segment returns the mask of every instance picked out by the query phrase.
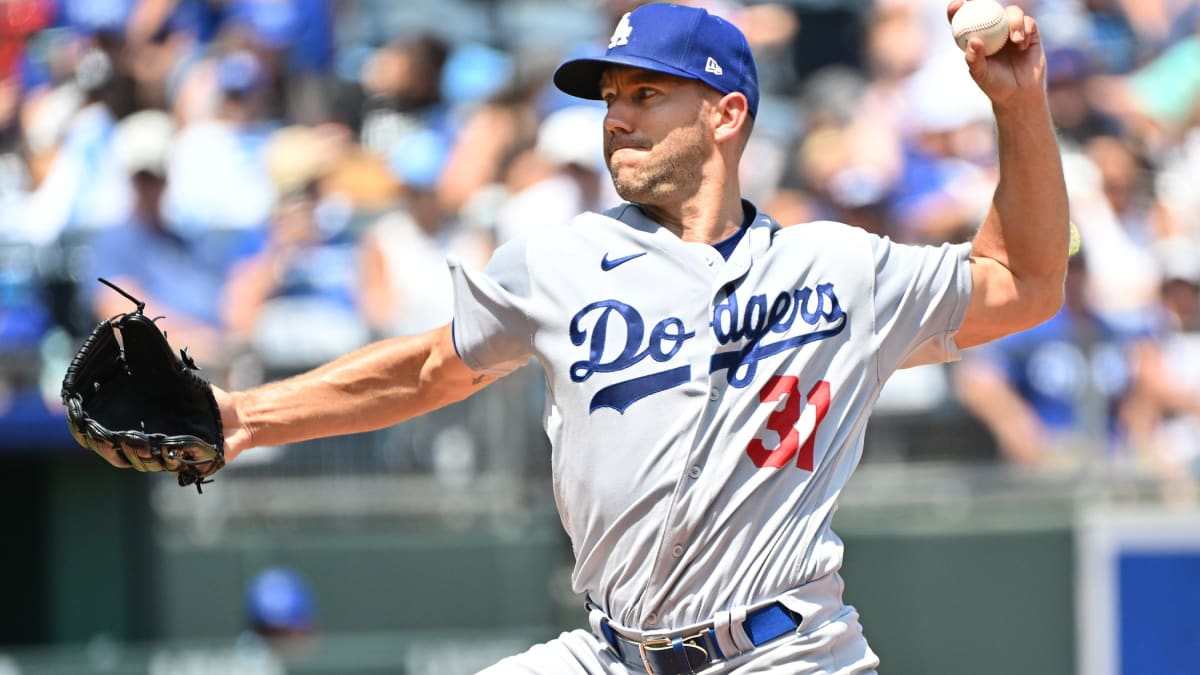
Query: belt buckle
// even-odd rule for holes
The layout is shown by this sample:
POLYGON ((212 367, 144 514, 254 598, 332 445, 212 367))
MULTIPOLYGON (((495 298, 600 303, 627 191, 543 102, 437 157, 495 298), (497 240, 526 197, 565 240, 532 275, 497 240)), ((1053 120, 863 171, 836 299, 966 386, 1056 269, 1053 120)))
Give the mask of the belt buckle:
MULTIPOLYGON (((650 638, 643 642, 638 643, 639 653, 642 660, 642 664, 648 675, 656 675, 647 652, 651 650, 660 651, 673 650, 675 638, 664 636, 659 636, 650 638)), ((703 645, 703 632, 694 635, 679 637, 681 645, 685 648, 683 654, 684 661, 688 668, 688 672, 695 672, 691 657, 688 656, 688 649, 698 650, 706 663, 710 658, 709 650, 703 645)))
POLYGON ((648 675, 655 675, 653 668, 647 655, 647 648, 656 649, 671 647, 672 641, 669 637, 654 637, 638 643, 639 652, 645 669, 648 675))

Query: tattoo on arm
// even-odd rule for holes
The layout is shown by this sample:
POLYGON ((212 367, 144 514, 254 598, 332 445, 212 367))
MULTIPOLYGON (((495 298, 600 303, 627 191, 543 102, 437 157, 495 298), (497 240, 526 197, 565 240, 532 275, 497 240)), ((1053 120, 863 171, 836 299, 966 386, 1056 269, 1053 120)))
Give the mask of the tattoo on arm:
POLYGON ((479 375, 472 378, 471 382, 472 386, 476 386, 482 383, 487 379, 487 375, 479 375))

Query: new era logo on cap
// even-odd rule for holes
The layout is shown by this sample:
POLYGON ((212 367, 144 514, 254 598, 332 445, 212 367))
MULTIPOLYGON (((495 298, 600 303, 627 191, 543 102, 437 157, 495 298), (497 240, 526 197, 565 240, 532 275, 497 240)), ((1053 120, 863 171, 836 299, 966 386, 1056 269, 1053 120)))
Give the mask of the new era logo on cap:
POLYGON ((622 17, 609 41, 607 51, 602 57, 574 59, 563 63, 554 74, 554 84, 565 93, 587 99, 600 100, 599 80, 604 70, 613 65, 636 67, 700 81, 724 94, 739 92, 746 96, 751 116, 756 116, 759 98, 756 67, 748 43, 739 29, 723 19, 698 8, 666 3, 651 3, 640 7, 622 17))

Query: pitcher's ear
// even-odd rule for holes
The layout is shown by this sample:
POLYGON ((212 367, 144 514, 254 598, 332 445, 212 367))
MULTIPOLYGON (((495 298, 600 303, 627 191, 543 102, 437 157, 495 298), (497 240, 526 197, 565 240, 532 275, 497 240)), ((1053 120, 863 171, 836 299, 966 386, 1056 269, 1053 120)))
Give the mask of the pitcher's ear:
POLYGON ((718 117, 717 123, 715 128, 716 140, 721 141, 743 135, 743 130, 747 131, 754 121, 749 112, 749 103, 745 95, 739 92, 732 92, 723 96, 718 103, 716 110, 718 117))

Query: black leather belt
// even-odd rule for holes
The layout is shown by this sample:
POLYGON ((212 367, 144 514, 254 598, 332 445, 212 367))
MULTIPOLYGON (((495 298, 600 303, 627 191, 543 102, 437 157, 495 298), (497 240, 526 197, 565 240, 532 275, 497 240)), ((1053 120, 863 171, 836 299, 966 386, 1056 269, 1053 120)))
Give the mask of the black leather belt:
MULTIPOLYGON (((726 658, 719 646, 714 629, 709 628, 692 635, 676 636, 654 636, 640 642, 625 637, 611 628, 605 618, 600 625, 609 647, 622 663, 640 672, 650 675, 682 675, 694 673, 714 662, 726 658)), ((777 602, 748 613, 741 627, 755 647, 795 630, 801 623, 802 617, 777 602)))

